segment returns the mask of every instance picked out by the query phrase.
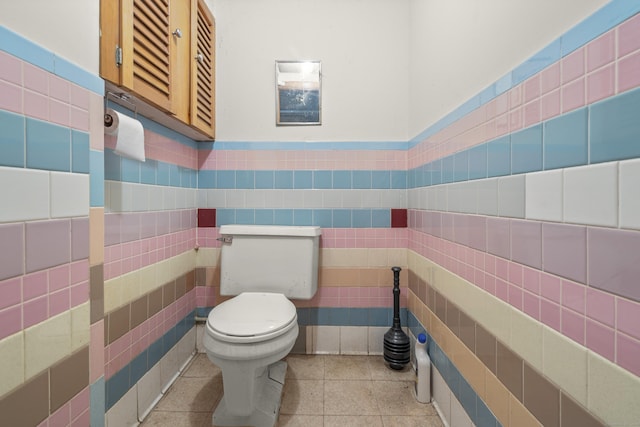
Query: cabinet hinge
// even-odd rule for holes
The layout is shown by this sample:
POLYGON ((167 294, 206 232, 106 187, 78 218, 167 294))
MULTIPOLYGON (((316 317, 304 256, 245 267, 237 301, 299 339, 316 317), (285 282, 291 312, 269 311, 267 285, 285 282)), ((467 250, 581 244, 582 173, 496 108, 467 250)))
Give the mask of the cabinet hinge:
POLYGON ((118 68, 121 64, 122 66, 122 48, 118 46, 116 46, 115 55, 116 65, 118 68))

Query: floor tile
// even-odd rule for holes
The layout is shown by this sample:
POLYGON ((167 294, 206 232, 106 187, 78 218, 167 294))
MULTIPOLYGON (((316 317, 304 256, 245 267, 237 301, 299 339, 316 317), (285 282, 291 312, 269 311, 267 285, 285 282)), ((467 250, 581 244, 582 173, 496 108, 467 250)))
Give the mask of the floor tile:
POLYGON ((441 420, 437 415, 430 415, 426 416, 382 416, 383 424, 384 427, 443 427, 444 425, 441 420))
POLYGON ((371 381, 343 380, 326 380, 324 391, 324 415, 379 415, 378 407, 375 399, 371 381))
POLYGON ((176 381, 170 388, 167 393, 159 402, 156 408, 159 410, 170 411, 188 411, 201 412, 212 411, 215 405, 222 395, 222 376, 219 375, 213 378, 192 378, 180 377, 176 381))
POLYGON ((368 360, 371 377, 374 380, 403 381, 415 381, 415 374, 409 363, 401 370, 395 370, 390 368, 384 361, 383 357, 369 357, 368 360))
POLYGON ((284 394, 281 405, 280 412, 285 414, 322 415, 324 402, 324 380, 304 380, 288 379, 285 381, 284 394))
POLYGON ((323 416, 319 415, 286 415, 281 413, 278 420, 277 427, 323 427, 323 416))
POLYGON ((200 353, 195 356, 191 362, 182 375, 184 377, 212 378, 217 375, 221 375, 221 370, 215 365, 211 362, 205 354, 200 353))
POLYGON ((157 411, 153 411, 144 421, 141 425, 141 427, 165 427, 169 426, 174 427, 203 427, 211 423, 212 414, 207 412, 179 412, 157 411))
POLYGON ((404 381, 405 382, 395 381, 373 381, 372 384, 374 394, 381 415, 436 415, 435 411, 431 405, 417 402, 414 396, 414 382, 404 381))
POLYGON ((289 355, 286 359, 288 366, 287 376, 286 379, 297 379, 301 380, 320 379, 325 379, 325 357, 322 355, 289 355))
POLYGON ((371 374, 369 369, 368 356, 334 356, 325 358, 325 379, 330 380, 371 380, 371 374))
POLYGON ((380 416, 334 416, 324 416, 324 427, 342 427, 346 426, 353 427, 383 427, 383 423, 380 416))

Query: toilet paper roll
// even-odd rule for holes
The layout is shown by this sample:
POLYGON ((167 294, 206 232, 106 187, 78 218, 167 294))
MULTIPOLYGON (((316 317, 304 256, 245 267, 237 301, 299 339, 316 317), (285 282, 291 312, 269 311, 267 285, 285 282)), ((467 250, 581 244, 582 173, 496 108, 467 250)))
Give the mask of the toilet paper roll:
POLYGON ((118 112, 112 109, 107 109, 105 115, 112 117, 111 125, 107 126, 107 122, 105 119, 105 134, 115 136, 116 140, 116 145, 114 152, 121 156, 144 162, 145 160, 144 135, 144 130, 141 122, 118 112))

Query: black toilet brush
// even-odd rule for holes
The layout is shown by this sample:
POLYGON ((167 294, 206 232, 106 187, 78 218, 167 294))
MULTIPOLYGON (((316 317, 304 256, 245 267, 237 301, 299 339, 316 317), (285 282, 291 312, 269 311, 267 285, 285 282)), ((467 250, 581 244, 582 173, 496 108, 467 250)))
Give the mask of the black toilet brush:
POLYGON ((410 340, 402 330, 401 325, 399 311, 399 298, 400 294, 399 283, 399 276, 401 269, 400 267, 392 267, 394 278, 393 288, 394 300, 394 307, 393 326, 384 334, 384 359, 392 369, 399 370, 403 369, 406 364, 410 362, 410 340))

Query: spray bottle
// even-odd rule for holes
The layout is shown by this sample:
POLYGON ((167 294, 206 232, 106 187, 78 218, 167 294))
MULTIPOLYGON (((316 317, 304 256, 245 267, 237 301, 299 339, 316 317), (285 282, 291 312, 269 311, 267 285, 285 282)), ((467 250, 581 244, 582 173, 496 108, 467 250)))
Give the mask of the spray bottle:
POLYGON ((431 383, 430 374, 430 359, 427 352, 426 343, 426 335, 421 333, 418 336, 415 349, 416 369, 415 392, 417 401, 423 403, 429 403, 431 400, 430 381, 431 383))

